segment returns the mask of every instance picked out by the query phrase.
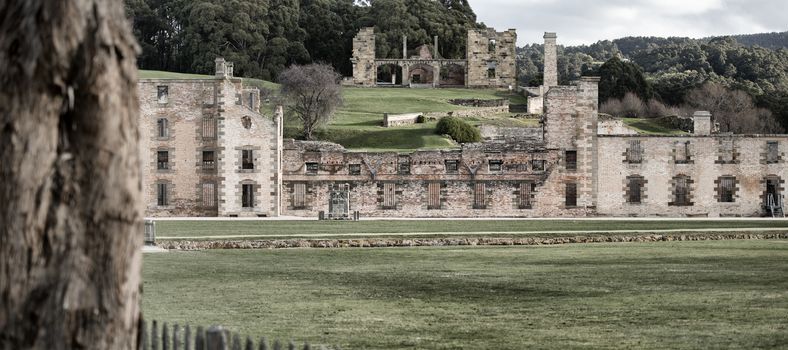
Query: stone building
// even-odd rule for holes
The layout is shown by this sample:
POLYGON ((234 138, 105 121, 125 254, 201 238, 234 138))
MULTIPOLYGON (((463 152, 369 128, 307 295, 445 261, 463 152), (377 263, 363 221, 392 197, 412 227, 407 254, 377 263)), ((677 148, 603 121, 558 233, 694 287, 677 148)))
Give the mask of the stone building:
POLYGON ((345 80, 349 85, 369 87, 376 86, 397 85, 415 87, 430 87, 453 86, 506 88, 515 87, 517 78, 516 65, 516 32, 513 28, 503 32, 497 32, 493 29, 469 30, 467 36, 466 59, 445 59, 440 57, 438 37, 434 37, 433 53, 426 44, 416 48, 416 55, 408 56, 407 36, 403 38, 402 58, 390 59, 380 59, 375 56, 375 37, 374 28, 368 27, 360 30, 353 40, 353 55, 351 59, 353 66, 353 78, 345 80))
POLYGON ((281 143, 281 112, 274 118, 264 116, 259 113, 259 89, 243 89, 241 79, 232 77, 232 64, 217 58, 215 78, 178 80, 162 79, 141 79, 138 85, 141 106, 140 143, 143 166, 143 184, 147 213, 159 216, 278 216, 279 171, 281 143))
POLYGON ((144 162, 144 183, 148 216, 288 216, 346 218, 357 212, 363 217, 569 217, 592 216, 743 216, 782 215, 781 205, 788 171, 785 153, 788 146, 788 135, 736 135, 715 133, 710 113, 698 111, 692 119, 693 132, 672 136, 638 134, 619 120, 598 118, 598 78, 585 77, 571 86, 553 86, 544 93, 544 116, 537 127, 525 128, 508 136, 453 149, 406 152, 355 152, 333 143, 282 140, 282 109, 270 117, 259 114, 259 97, 256 90, 244 90, 240 79, 232 77, 232 66, 218 58, 216 78, 200 80, 140 80, 142 153, 144 162))

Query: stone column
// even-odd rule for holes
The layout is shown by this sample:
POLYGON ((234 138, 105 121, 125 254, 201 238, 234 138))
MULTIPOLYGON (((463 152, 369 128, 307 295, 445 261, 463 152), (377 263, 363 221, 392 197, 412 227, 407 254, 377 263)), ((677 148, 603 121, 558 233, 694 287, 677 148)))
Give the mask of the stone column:
POLYGON ((556 45, 557 37, 556 33, 546 32, 544 36, 544 60, 543 85, 547 88, 558 86, 557 57, 557 52, 556 45))
POLYGON ((403 62, 401 66, 402 68, 402 86, 409 86, 410 82, 409 69, 409 64, 403 62))
POLYGON ((403 44, 402 57, 403 59, 407 59, 407 36, 403 35, 403 44))
POLYGON ((215 77, 218 78, 222 79, 226 78, 226 62, 224 58, 219 57, 215 59, 215 77))
POLYGON ((439 58, 438 51, 438 35, 434 36, 434 48, 433 59, 437 59, 436 60, 439 58))
MULTIPOLYGON (((433 69, 433 87, 439 87, 440 85, 440 76, 441 68, 440 63, 434 61, 432 65, 433 69)), ((437 35, 436 38, 437 40, 437 35)))

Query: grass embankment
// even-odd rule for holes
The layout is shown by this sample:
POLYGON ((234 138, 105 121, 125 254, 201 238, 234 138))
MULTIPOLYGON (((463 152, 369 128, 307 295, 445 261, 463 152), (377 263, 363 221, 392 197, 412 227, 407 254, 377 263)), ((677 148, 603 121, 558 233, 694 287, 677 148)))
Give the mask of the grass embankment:
POLYGON ((684 131, 668 127, 657 122, 658 118, 622 118, 625 124, 636 131, 640 134, 649 135, 669 135, 674 136, 687 135, 688 133, 684 131))
POLYGON ((513 349, 536 348, 740 349, 786 347, 788 340, 788 241, 722 241, 718 242, 679 242, 577 245, 546 247, 411 248, 340 250, 291 249, 283 250, 218 250, 145 254, 143 272, 143 311, 146 318, 182 324, 203 325, 220 324, 243 334, 340 345, 345 349, 513 349))
POLYGON ((511 220, 400 220, 348 221, 251 221, 230 220, 226 221, 156 221, 157 239, 234 239, 243 238, 254 239, 277 238, 326 238, 401 237, 486 236, 505 237, 529 235, 541 237, 557 237, 619 234, 623 231, 633 231, 652 232, 656 230, 684 230, 703 229, 709 231, 748 228, 755 228, 767 231, 771 228, 785 230, 788 226, 788 220, 732 220, 728 221, 700 220, 653 221, 641 220, 511 220))

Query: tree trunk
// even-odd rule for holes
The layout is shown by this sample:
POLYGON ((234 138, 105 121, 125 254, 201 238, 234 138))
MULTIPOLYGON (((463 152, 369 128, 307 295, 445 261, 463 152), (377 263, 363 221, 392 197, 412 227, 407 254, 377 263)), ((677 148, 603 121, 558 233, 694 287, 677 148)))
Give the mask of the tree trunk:
POLYGON ((131 349, 135 347, 139 314, 142 225, 140 168, 138 150, 138 105, 136 89, 136 45, 127 24, 121 0, 2 0, 0 4, 0 349, 59 349, 70 348, 131 349))

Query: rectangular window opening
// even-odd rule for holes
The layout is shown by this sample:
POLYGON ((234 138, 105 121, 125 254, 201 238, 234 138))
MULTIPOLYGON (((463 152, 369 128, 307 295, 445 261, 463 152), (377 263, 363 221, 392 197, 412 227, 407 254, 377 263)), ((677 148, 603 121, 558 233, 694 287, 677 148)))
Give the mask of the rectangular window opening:
POLYGON ((644 183, 643 177, 639 176, 631 176, 627 178, 627 202, 633 204, 637 204, 641 203, 642 199, 642 194, 644 183))
POLYGON ((683 176, 678 177, 674 178, 674 205, 681 206, 686 206, 690 205, 690 195, 689 182, 687 177, 683 176))
POLYGON ((319 164, 315 162, 306 162, 305 165, 306 170, 306 175, 317 175, 319 170, 319 164))
POLYGON ((245 208, 253 208, 254 206, 254 185, 252 184, 242 184, 242 207, 245 208))
POLYGON ((572 150, 570 151, 565 151, 566 170, 576 170, 577 168, 577 151, 572 150))
POLYGON ((766 162, 770 164, 777 163, 779 162, 779 143, 776 141, 768 141, 767 144, 767 157, 766 162))
POLYGON ((164 183, 158 183, 157 186, 157 205, 160 206, 168 206, 169 204, 168 191, 168 184, 164 183))
POLYGON ((718 201, 725 203, 731 203, 735 201, 734 197, 735 195, 735 177, 729 176, 723 176, 718 179, 718 201))
POLYGON ((486 202, 486 183, 474 183, 474 209, 487 209, 486 202))
POLYGON ((575 183, 566 183, 565 200, 565 205, 567 208, 576 207, 577 205, 577 184, 575 183))
POLYGON ((165 150, 159 150, 161 151, 157 151, 157 169, 160 170, 166 170, 170 169, 169 160, 169 151, 165 150))
POLYGON ((459 161, 457 160, 446 160, 445 163, 446 172, 450 174, 455 174, 459 172, 459 161))
POLYGON ((254 168, 254 157, 253 150, 242 150, 242 169, 245 170, 253 170, 254 168))
POLYGON ((679 164, 689 163, 689 141, 685 142, 677 142, 675 145, 675 162, 679 164))
POLYGON ((535 171, 542 172, 540 171, 545 171, 545 161, 543 160, 532 160, 532 170, 535 171))
POLYGON ((492 172, 498 172, 502 171, 502 168, 503 164, 502 160, 489 160, 488 163, 489 171, 492 172))
POLYGON ((641 146, 641 140, 630 140, 628 149, 626 154, 627 162, 633 164, 638 164, 642 162, 642 158, 643 152, 641 146))
POLYGON ((436 182, 428 183, 428 209, 441 209, 441 199, 440 201, 441 193, 441 184, 436 182))
POLYGON ((168 138, 169 136, 169 131, 168 120, 165 118, 160 118, 157 120, 158 138, 168 138))
POLYGON ((203 139, 207 140, 211 140, 216 138, 216 119, 211 117, 202 117, 202 135, 203 139))
POLYGON ((361 175, 361 165, 359 164, 350 164, 349 167, 349 175, 361 175))
POLYGON ((523 182, 525 183, 520 183, 519 188, 519 209, 531 209, 531 195, 533 183, 529 182, 523 182))
POLYGON ((203 151, 202 154, 202 166, 203 170, 216 170, 215 151, 203 151))
POLYGON ((383 202, 382 204, 384 209, 396 209, 396 187, 395 183, 383 183, 383 202))
POLYGON ((293 187, 293 207, 296 209, 301 209, 305 208, 306 200, 306 183, 296 183, 293 187))
POLYGON ((410 157, 406 156, 400 156, 398 160, 398 174, 401 175, 409 175, 411 171, 410 157))
POLYGON ((209 208, 216 207, 216 184, 212 182, 202 183, 202 201, 204 206, 209 208))
POLYGON ((168 86, 157 86, 157 99, 159 104, 167 104, 168 102, 168 86))

